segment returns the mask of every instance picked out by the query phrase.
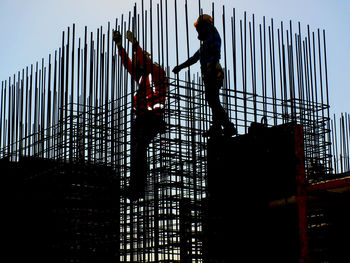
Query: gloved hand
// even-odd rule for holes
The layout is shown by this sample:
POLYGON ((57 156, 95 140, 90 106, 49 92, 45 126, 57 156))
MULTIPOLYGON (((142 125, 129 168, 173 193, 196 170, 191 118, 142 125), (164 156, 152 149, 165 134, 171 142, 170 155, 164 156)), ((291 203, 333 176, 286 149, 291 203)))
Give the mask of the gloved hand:
POLYGON ((115 41, 117 46, 118 46, 118 48, 122 46, 122 37, 119 31, 113 30, 113 41, 115 41))
POLYGON ((133 33, 129 30, 128 30, 126 34, 126 37, 131 44, 132 42, 132 46, 134 50, 135 50, 135 49, 139 44, 136 38, 133 33))
POLYGON ((182 68, 182 67, 178 65, 174 67, 172 71, 174 74, 178 74, 179 72, 182 68))
POLYGON ((128 29, 126 37, 129 41, 130 42, 133 44, 136 44, 137 42, 137 41, 133 33, 129 30, 128 29))

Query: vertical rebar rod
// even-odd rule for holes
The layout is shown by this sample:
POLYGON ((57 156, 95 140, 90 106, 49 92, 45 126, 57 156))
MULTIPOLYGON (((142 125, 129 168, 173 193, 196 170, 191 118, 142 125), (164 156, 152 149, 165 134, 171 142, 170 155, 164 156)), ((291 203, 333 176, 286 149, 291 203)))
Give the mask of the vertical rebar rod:
MULTIPOLYGON (((323 53, 324 61, 325 79, 326 100, 327 108, 327 123, 328 137, 328 141, 331 142, 330 133, 331 127, 329 123, 330 118, 329 103, 329 97, 328 78, 328 73, 327 64, 326 45, 325 34, 325 30, 323 30, 323 53)), ((330 149, 330 156, 332 155, 331 148, 330 149)), ((331 160, 330 163, 330 168, 332 168, 331 165, 331 160)))
POLYGON ((274 30, 274 26, 273 19, 271 19, 271 34, 270 31, 270 26, 269 29, 269 35, 270 51, 271 75, 272 89, 273 111, 274 125, 277 125, 277 101, 276 82, 276 78, 275 59, 275 49, 274 30))
POLYGON ((242 20, 240 20, 240 38, 241 46, 240 44, 241 50, 241 62, 242 80, 242 89, 244 97, 243 104, 244 102, 244 107, 243 105, 244 111, 244 130, 245 134, 247 132, 246 111, 246 80, 245 75, 246 77, 245 69, 246 69, 244 56, 245 58, 244 51, 245 51, 244 46, 245 45, 243 35, 244 35, 243 30, 242 24, 242 20))
POLYGON ((346 128, 345 126, 346 132, 346 136, 347 152, 347 171, 350 171, 350 143, 349 139, 350 131, 350 114, 347 114, 346 117, 346 128))
POLYGON ((266 20, 264 15, 263 18, 263 59, 263 63, 262 61, 263 67, 263 96, 264 108, 263 115, 266 122, 267 122, 267 81, 267 72, 266 47, 266 20))
POLYGON ((3 156, 3 138, 5 131, 4 133, 3 126, 4 128, 3 122, 4 118, 3 117, 4 109, 3 111, 4 99, 4 91, 5 93, 4 85, 4 81, 2 81, 1 94, 0 114, 0 130, 2 131, 0 135, 0 158, 4 157, 3 156))
POLYGON ((64 154, 64 160, 67 160, 67 158, 69 154, 69 149, 66 147, 71 147, 69 146, 68 137, 68 110, 69 100, 68 102, 69 96, 68 98, 69 92, 68 93, 69 87, 69 82, 68 84, 69 76, 69 68, 70 38, 70 27, 68 27, 67 32, 67 36, 66 51, 65 56, 66 54, 65 65, 65 82, 64 87, 65 85, 64 92, 64 107, 63 105, 64 113, 64 143, 65 147, 64 154))
POLYGON ((235 115, 234 117, 235 121, 235 125, 237 128, 238 130, 238 125, 237 106, 237 73, 236 54, 236 28, 235 23, 236 25, 235 14, 235 10, 233 7, 233 15, 231 18, 231 32, 232 44, 232 48, 233 72, 233 85, 234 99, 234 103, 235 111, 234 109, 235 115))
POLYGON ((223 4, 222 12, 222 16, 223 34, 223 38, 224 56, 224 93, 225 107, 225 111, 229 113, 228 107, 229 103, 228 98, 228 77, 229 79, 227 64, 227 57, 226 38, 226 31, 225 20, 226 22, 225 15, 225 7, 223 4))
POLYGON ((70 139, 69 146, 69 160, 72 161, 73 159, 73 136, 74 138, 73 131, 73 117, 74 97, 74 69, 75 63, 74 65, 75 59, 74 60, 75 50, 75 24, 73 24, 72 35, 72 44, 71 59, 72 63, 71 68, 71 78, 70 103, 70 113, 69 136, 69 141, 70 139))
POLYGON ((4 129, 5 125, 4 123, 5 121, 5 114, 6 90, 4 83, 4 81, 2 81, 1 98, 1 102, 0 109, 1 107, 0 122, 0 128, 1 132, 0 137, 0 158, 3 158, 5 155, 4 146, 2 145, 6 145, 5 142, 5 138, 6 130, 4 129))
POLYGON ((92 145, 93 130, 92 125, 94 110, 94 103, 93 105, 94 97, 94 82, 95 64, 94 66, 95 56, 94 48, 93 32, 91 32, 90 35, 90 56, 89 54, 90 59, 89 64, 90 64, 89 69, 89 92, 87 109, 85 109, 88 113, 89 118, 88 119, 87 143, 87 159, 88 163, 91 163, 93 158, 93 148, 92 150, 93 144, 92 145))
POLYGON ((49 56, 48 79, 48 90, 47 109, 47 128, 48 126, 47 135, 47 153, 46 158, 52 158, 51 153, 52 141, 51 143, 52 133, 52 94, 51 87, 52 89, 51 82, 51 73, 52 69, 51 58, 51 53, 49 56))
MULTIPOLYGON (((19 117, 18 121, 19 129, 19 136, 18 138, 19 142, 19 146, 18 150, 19 154, 19 160, 23 155, 23 126, 24 126, 23 122, 24 104, 24 80, 25 76, 24 69, 22 69, 22 75, 19 87, 19 117)), ((1 140, 1 135, 0 137, 0 142, 1 140)), ((1 126, 1 122, 0 120, 0 124, 1 126)), ((1 119, 1 114, 0 117, 1 119)), ((1 150, 1 146, 0 148, 1 150)))
POLYGON ((287 38, 290 38, 290 46, 288 43, 290 55, 290 60, 289 64, 290 70, 290 91, 292 114, 292 120, 295 121, 296 121, 297 116, 296 100, 295 89, 295 82, 294 71, 295 73, 294 66, 294 61, 293 42, 293 33, 292 22, 290 19, 289 28, 289 37, 287 33, 287 38))
POLYGON ((252 18, 252 22, 249 22, 249 29, 250 43, 250 47, 251 67, 252 87, 253 99, 253 108, 254 122, 257 122, 257 99, 256 80, 256 66, 255 47, 255 18, 253 14, 252 18))

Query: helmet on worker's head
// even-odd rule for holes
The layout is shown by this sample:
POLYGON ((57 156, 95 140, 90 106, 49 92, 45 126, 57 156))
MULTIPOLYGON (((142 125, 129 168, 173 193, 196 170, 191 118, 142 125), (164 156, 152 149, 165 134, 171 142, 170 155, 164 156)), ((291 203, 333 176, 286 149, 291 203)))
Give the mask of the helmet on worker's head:
POLYGON ((214 24, 213 23, 213 18, 210 16, 206 14, 203 14, 199 16, 197 20, 194 24, 195 28, 196 27, 201 24, 204 23, 214 24))

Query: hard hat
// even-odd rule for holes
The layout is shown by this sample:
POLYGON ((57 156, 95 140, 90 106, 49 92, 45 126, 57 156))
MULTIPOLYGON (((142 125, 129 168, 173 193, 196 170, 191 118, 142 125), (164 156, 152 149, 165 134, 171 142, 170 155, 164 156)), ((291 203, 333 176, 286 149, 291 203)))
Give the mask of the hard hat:
POLYGON ((206 14, 201 14, 203 15, 200 15, 196 22, 195 21, 194 25, 196 28, 198 24, 205 21, 212 23, 213 23, 213 21, 212 17, 206 14))

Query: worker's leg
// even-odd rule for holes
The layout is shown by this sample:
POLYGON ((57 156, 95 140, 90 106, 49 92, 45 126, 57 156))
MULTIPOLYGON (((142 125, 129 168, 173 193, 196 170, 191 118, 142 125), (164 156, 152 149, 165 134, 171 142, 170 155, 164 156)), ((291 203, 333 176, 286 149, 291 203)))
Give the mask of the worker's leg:
POLYGON ((216 78, 216 74, 211 75, 213 76, 207 75, 204 80, 205 88, 205 97, 208 104, 212 111, 212 117, 213 129, 219 129, 222 125, 224 128, 224 133, 227 135, 232 135, 236 134, 236 130, 234 126, 230 121, 227 113, 221 104, 219 96, 219 92, 221 85, 216 78))
POLYGON ((130 197, 136 199, 144 196, 147 179, 148 164, 147 159, 147 150, 149 145, 156 135, 161 132, 164 132, 165 127, 164 127, 162 115, 154 114, 151 112, 145 113, 137 117, 135 121, 133 121, 131 129, 131 159, 130 186, 129 191, 130 197))
POLYGON ((147 150, 148 144, 144 139, 144 135, 145 131, 144 122, 142 118, 138 118, 132 123, 131 132, 131 142, 130 177, 130 186, 129 190, 132 195, 131 197, 138 198, 144 196, 145 189, 147 176, 147 150))
POLYGON ((218 88, 214 85, 207 84, 205 87, 205 92, 206 100, 208 104, 212 111, 212 122, 214 126, 219 126, 224 125, 224 123, 228 121, 228 116, 221 104, 220 102, 219 95, 219 88, 218 88))
POLYGON ((150 111, 149 117, 148 126, 147 126, 149 130, 148 131, 147 139, 149 143, 159 134, 160 134, 164 133, 166 128, 166 124, 164 120, 164 115, 163 111, 159 110, 152 110, 154 111, 150 111))

